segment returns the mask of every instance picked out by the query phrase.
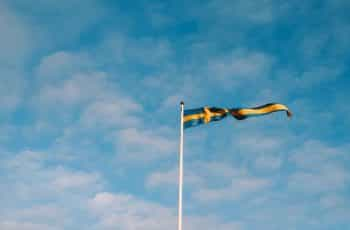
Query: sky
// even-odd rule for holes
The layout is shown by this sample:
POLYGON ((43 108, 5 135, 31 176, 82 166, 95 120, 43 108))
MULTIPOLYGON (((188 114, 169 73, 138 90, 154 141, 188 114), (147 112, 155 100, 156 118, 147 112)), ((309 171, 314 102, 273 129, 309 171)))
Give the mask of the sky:
POLYGON ((222 121, 185 130, 184 163, 184 229, 250 230, 255 229, 269 230, 322 229, 345 230, 350 226, 350 141, 348 133, 350 126, 349 88, 350 38, 349 0, 299 1, 257 0, 130 1, 86 0, 0 0, 0 230, 77 230, 153 230, 176 229, 177 211, 177 174, 179 131, 179 101, 184 100, 186 109, 207 106, 225 107, 255 106, 271 102, 285 103, 295 115, 290 120, 282 113, 240 121, 228 118, 222 121))

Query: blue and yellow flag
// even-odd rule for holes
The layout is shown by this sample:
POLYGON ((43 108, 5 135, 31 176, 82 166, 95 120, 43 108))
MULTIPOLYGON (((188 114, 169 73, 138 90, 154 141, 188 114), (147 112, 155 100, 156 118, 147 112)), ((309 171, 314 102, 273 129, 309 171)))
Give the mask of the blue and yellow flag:
POLYGON ((238 120, 243 120, 249 117, 265 115, 271 113, 279 111, 286 111, 288 117, 292 117, 292 114, 288 108, 288 107, 282 104, 274 103, 270 103, 258 107, 248 108, 234 108, 230 109, 213 107, 205 107, 196 109, 184 110, 184 128, 188 128, 197 126, 202 124, 206 124, 213 121, 218 121, 223 119, 229 114, 238 120))

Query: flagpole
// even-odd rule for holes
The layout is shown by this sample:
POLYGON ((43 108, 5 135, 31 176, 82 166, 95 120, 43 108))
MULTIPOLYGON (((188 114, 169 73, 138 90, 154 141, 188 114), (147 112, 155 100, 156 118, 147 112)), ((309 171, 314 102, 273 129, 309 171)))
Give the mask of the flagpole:
POLYGON ((184 118, 184 103, 185 102, 181 101, 180 106, 181 115, 180 122, 180 134, 179 153, 179 178, 178 198, 178 230, 182 230, 182 204, 183 184, 183 142, 184 118))

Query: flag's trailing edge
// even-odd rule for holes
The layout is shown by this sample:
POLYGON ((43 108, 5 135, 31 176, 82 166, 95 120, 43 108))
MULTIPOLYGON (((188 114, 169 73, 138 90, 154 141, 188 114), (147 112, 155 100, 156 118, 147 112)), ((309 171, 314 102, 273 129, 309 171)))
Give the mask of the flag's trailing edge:
POLYGON ((258 107, 250 108, 236 108, 230 109, 230 112, 232 116, 239 120, 243 120, 249 117, 254 116, 259 116, 264 115, 275 112, 282 111, 286 111, 288 117, 292 117, 292 114, 288 108, 288 107, 282 104, 274 103, 270 103, 258 107))
POLYGON ((243 120, 249 117, 265 115, 271 113, 279 111, 285 111, 290 118, 292 114, 288 108, 288 107, 282 104, 275 103, 272 103, 261 106, 252 108, 234 108, 230 109, 211 107, 205 107, 196 109, 184 110, 184 128, 188 128, 197 126, 202 124, 206 124, 213 121, 217 121, 221 120, 229 114, 238 120, 243 120))

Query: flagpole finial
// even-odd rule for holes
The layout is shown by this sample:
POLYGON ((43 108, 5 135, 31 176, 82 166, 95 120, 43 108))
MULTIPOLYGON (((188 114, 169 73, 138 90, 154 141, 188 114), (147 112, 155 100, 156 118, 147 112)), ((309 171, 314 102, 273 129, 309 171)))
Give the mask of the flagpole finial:
POLYGON ((180 105, 184 105, 184 102, 182 101, 181 100, 180 105))

